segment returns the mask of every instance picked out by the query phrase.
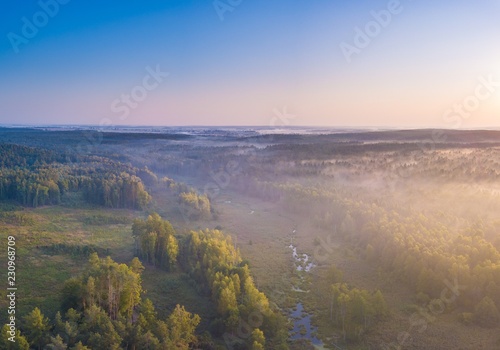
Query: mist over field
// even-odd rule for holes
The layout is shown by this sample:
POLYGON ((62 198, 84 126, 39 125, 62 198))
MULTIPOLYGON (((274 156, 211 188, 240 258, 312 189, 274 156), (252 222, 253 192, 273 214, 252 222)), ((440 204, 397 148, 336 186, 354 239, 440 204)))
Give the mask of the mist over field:
POLYGON ((499 1, 430 0, 312 1, 175 0, 107 1, 34 0, 1 2, 0 6, 0 350, 500 350, 500 52, 499 1))
MULTIPOLYGON (((495 349, 499 345, 500 265, 500 184, 500 131, 440 131, 445 141, 429 143, 429 135, 437 130, 342 131, 322 129, 322 133, 291 129, 284 133, 271 133, 268 128, 117 128, 112 131, 83 127, 0 128, 0 188, 2 241, 15 240, 17 346, 104 349, 140 347, 147 343, 147 349, 303 349, 312 348, 359 349, 480 349, 495 349)), ((11 348, 8 325, 3 328, 2 347, 11 348)), ((3 291, 2 310, 9 307, 7 295, 3 291)), ((2 256, 4 267, 10 256, 2 256)))

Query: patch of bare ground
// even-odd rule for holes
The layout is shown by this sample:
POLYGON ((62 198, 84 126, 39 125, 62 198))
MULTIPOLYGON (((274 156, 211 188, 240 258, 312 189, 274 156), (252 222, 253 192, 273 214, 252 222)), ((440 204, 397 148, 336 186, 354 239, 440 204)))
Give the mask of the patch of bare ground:
POLYGON ((223 231, 232 235, 244 258, 249 260, 256 284, 265 290, 276 289, 286 290, 289 286, 281 286, 287 280, 282 277, 289 273, 291 265, 291 255, 287 245, 294 224, 288 217, 281 215, 274 210, 274 204, 230 193, 217 198, 216 206, 222 211, 217 220, 222 227, 223 231))

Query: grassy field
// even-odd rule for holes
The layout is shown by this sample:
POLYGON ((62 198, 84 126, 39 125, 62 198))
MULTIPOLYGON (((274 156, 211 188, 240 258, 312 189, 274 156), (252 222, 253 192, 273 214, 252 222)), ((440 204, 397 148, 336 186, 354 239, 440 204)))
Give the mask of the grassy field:
MULTIPOLYGON (((107 253, 116 261, 127 262, 133 258, 133 239, 131 235, 130 226, 132 219, 137 213, 125 210, 105 210, 101 208, 76 209, 71 207, 61 206, 52 206, 33 209, 16 210, 8 212, 8 216, 3 218, 0 228, 0 240, 6 243, 8 235, 16 238, 17 259, 16 280, 18 288, 18 314, 23 315, 30 311, 37 305, 48 317, 54 315, 60 305, 59 293, 67 279, 78 275, 84 270, 87 259, 86 254, 78 252, 78 247, 95 247, 101 255, 107 253), (106 221, 117 222, 116 218, 120 218, 120 224, 102 224, 106 221), (15 217, 22 218, 22 223, 16 222, 15 217)), ((3 254, 1 264, 5 267, 6 261, 3 254)))
MULTIPOLYGON (((53 317, 60 308, 60 293, 67 279, 80 275, 86 268, 87 254, 78 252, 78 247, 91 247, 96 250, 100 256, 108 255, 117 262, 128 263, 134 256, 134 240, 132 236, 131 227, 134 218, 147 216, 148 212, 90 207, 82 203, 78 204, 74 197, 63 205, 42 207, 34 209, 25 209, 15 206, 15 210, 3 211, 0 217, 0 241, 7 242, 7 236, 16 237, 17 261, 16 280, 18 289, 17 296, 17 315, 21 317, 27 314, 35 307, 39 307, 46 316, 53 317)), ((145 291, 143 296, 152 300, 160 318, 165 319, 178 304, 183 305, 191 312, 199 314, 202 319, 198 331, 208 330, 210 322, 216 315, 216 311, 208 297, 199 295, 191 283, 188 276, 179 270, 169 273, 146 264, 143 276, 143 287, 145 291)), ((3 288, 1 292, 0 308, 4 309, 7 305, 6 300, 6 292, 3 288)), ((175 215, 175 206, 170 205, 170 198, 165 198, 164 211, 172 209, 175 215)), ((2 254, 0 258, 0 264, 6 267, 6 257, 2 254)), ((177 221, 176 228, 183 227, 183 222, 177 221)))
POLYGON ((167 273, 151 266, 147 266, 143 274, 143 287, 145 291, 144 296, 152 300, 158 313, 159 318, 164 319, 170 314, 177 304, 181 305, 185 305, 187 310, 193 313, 200 315, 201 321, 197 331, 201 332, 208 330, 211 320, 217 317, 216 310, 209 297, 200 295, 193 287, 188 276, 180 271, 167 273))

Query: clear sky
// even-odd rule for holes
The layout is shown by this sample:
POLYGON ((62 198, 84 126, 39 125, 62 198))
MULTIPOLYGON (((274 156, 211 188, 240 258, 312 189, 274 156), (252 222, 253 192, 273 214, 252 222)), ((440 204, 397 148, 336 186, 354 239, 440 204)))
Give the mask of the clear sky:
POLYGON ((86 0, 1 1, 0 22, 0 124, 223 125, 287 125, 433 127, 500 127, 500 1, 442 0, 343 1, 333 0, 177 0, 106 1, 86 0))

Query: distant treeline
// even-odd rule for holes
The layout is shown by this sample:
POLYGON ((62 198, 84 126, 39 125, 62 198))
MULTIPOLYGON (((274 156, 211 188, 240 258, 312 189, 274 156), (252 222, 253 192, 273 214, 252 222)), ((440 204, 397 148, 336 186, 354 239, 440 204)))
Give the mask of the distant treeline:
POLYGON ((15 145, 0 145, 0 151, 2 155, 0 162, 0 200, 13 200, 25 206, 34 207, 59 204, 65 193, 70 192, 82 192, 84 198, 88 203, 100 205, 112 208, 122 208, 139 209, 145 207, 151 199, 143 183, 152 184, 157 182, 156 176, 148 168, 138 169, 128 165, 100 157, 78 157, 67 154, 58 154, 54 151, 15 145))

